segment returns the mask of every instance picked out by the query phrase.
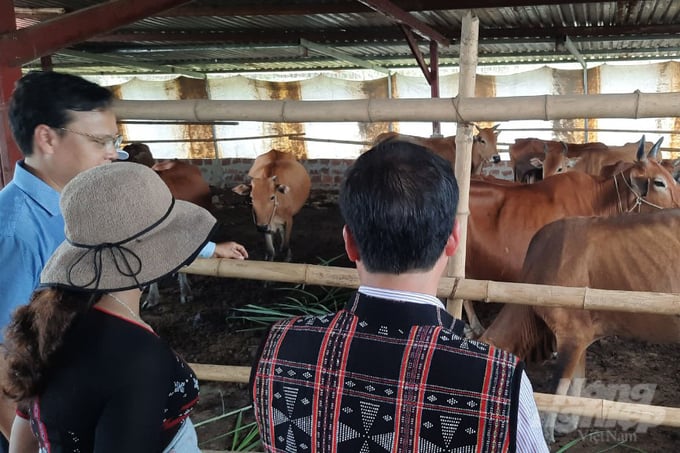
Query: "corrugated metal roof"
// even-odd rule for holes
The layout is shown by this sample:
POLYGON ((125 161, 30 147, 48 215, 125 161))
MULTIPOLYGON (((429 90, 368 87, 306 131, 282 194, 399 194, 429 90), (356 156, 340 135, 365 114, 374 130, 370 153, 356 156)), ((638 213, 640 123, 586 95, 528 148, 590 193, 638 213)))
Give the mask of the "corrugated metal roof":
MULTIPOLYGON (((160 66, 173 65, 203 72, 275 71, 355 68, 353 64, 328 55, 342 51, 349 57, 389 68, 417 67, 400 27, 390 16, 369 9, 358 2, 347 0, 262 0, 258 1, 234 0, 228 2, 197 0, 182 7, 120 27, 110 33, 76 45, 73 49, 89 53, 90 59, 56 54, 53 58, 54 67, 77 72, 135 72, 134 62, 160 66), (326 46, 330 54, 303 48, 299 44, 301 38, 326 46), (98 61, 97 54, 130 59, 130 65, 98 61)), ((677 0, 585 2, 554 2, 550 5, 532 4, 528 1, 493 1, 393 0, 394 4, 448 38, 453 45, 439 48, 440 65, 457 65, 459 35, 464 15, 471 11, 479 20, 479 64, 576 61, 563 44, 565 37, 569 37, 586 61, 651 58, 680 58, 680 4, 677 0), (472 9, 462 9, 467 3, 472 9)), ((68 12, 103 3, 98 1, 70 0, 14 0, 15 8, 63 8, 68 12)), ((40 19, 21 15, 17 20, 18 27, 30 26, 40 19)), ((429 59, 428 40, 418 36, 419 49, 429 59)))

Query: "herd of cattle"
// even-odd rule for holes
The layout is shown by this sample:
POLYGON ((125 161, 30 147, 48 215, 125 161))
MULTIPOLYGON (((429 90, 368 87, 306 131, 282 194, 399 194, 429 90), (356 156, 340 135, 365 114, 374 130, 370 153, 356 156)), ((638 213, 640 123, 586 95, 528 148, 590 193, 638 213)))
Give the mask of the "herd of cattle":
MULTIPOLYGON (((473 141, 465 276, 472 279, 637 291, 680 292, 680 280, 675 262, 680 256, 680 208, 680 197, 680 186, 676 181, 679 161, 661 161, 659 153, 661 140, 654 144, 645 141, 613 147, 598 143, 575 144, 535 139, 518 139, 509 149, 516 181, 507 181, 479 175, 485 163, 499 161, 497 146, 498 131, 496 127, 479 129, 473 141)), ((527 306, 505 305, 486 330, 479 324, 471 303, 466 303, 466 312, 473 331, 483 340, 525 358, 547 358, 556 351, 558 360, 553 385, 558 394, 579 395, 585 374, 585 352, 589 345, 604 336, 616 335, 659 343, 680 341, 680 317, 527 306)), ((310 194, 310 179, 304 166, 289 153, 273 150, 258 157, 249 172, 249 182, 234 187, 234 193, 251 196, 255 225, 265 235, 267 261, 278 256, 290 261, 290 239, 294 217, 310 194), (279 234, 279 247, 274 247, 274 236, 279 234)), ((172 190, 176 198, 203 203, 210 210, 210 189, 197 168, 179 161, 157 164, 149 154, 146 164, 156 169, 172 190)), ((455 164, 455 137, 424 138, 388 132, 377 137, 375 142, 395 137, 425 146, 455 164)), ((554 440, 555 415, 546 420, 544 428, 547 440, 554 440)), ((131 160, 141 161, 135 150, 127 149, 131 160)))

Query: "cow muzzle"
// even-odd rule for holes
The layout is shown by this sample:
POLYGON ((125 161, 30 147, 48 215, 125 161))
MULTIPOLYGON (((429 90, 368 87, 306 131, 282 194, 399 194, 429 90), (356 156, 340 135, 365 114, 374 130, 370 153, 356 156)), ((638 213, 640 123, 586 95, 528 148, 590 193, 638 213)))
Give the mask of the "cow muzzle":
POLYGON ((257 224, 256 227, 258 232, 265 233, 265 234, 270 233, 271 233, 271 231, 268 224, 257 224))

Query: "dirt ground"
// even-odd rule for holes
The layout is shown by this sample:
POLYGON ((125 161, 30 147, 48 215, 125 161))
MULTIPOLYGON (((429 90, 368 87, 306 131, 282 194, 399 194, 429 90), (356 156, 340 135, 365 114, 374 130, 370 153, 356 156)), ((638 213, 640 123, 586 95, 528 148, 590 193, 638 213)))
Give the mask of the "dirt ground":
MULTIPOLYGON (((234 309, 248 304, 267 305, 282 298, 282 292, 276 290, 286 284, 273 284, 266 286, 261 281, 190 276, 195 299, 192 303, 181 305, 175 279, 161 282, 162 304, 144 312, 143 317, 180 353, 190 362, 227 365, 251 365, 262 335, 261 331, 243 330, 253 326, 235 318, 234 309)), ((680 407, 679 383, 680 369, 680 350, 677 345, 651 345, 611 337, 594 345, 588 350, 586 390, 590 396, 629 402, 649 402, 656 405, 680 407)), ((342 220, 332 195, 314 193, 310 201, 296 217, 292 240, 293 262, 316 264, 340 256, 332 265, 350 267, 350 263, 344 255, 341 234, 342 220)), ((680 428, 652 427, 643 432, 635 432, 638 426, 582 420, 582 427, 575 432, 557 437, 557 442, 551 446, 552 453, 575 439, 583 438, 578 444, 570 448, 569 452, 639 451, 650 452, 674 452, 680 450, 680 428)), ((263 259, 263 240, 253 225, 249 207, 245 200, 230 193, 224 193, 216 213, 221 225, 215 240, 237 240, 247 247, 253 260, 263 259)), ((246 384, 202 382, 201 399, 192 418, 195 423, 250 405, 250 400, 246 384)), ((198 428, 199 441, 203 449, 232 450, 231 436, 223 436, 234 428, 234 416, 198 428)), ((528 372, 536 391, 547 392, 551 363, 529 365, 528 372)), ((495 309, 483 307, 482 319, 489 320, 495 309)), ((247 411, 245 422, 252 421, 252 411, 247 411)))

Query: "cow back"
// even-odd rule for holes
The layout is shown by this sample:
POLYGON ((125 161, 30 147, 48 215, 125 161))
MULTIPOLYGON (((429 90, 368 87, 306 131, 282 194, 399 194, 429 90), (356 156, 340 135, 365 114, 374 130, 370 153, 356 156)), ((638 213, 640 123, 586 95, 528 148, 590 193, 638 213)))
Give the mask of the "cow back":
MULTIPOLYGON (((680 209, 668 209, 657 212, 634 215, 630 214, 613 217, 579 217, 562 219, 547 225, 536 233, 529 246, 520 279, 527 283, 577 287, 585 287, 609 290, 646 291, 673 293, 680 293, 680 237, 677 233, 680 229, 680 209)), ((534 307, 540 317, 560 331, 566 331, 565 323, 578 323, 592 330, 593 339, 611 335, 622 335, 657 343, 674 342, 680 341, 680 317, 653 314, 556 309, 544 307, 534 307)))
POLYGON ((205 180, 199 168, 191 164, 177 160, 159 162, 152 167, 166 184, 175 198, 179 200, 187 201, 198 205, 212 212, 213 211, 212 198, 212 193, 209 185, 205 180))
MULTIPOLYGON (((456 150, 456 136, 438 137, 423 137, 408 135, 391 131, 379 134, 373 141, 373 146, 386 140, 395 139, 427 148, 436 154, 450 162, 453 169, 455 169, 456 150)), ((479 174, 484 163, 490 161, 493 157, 498 155, 497 146, 497 132, 496 127, 479 129, 479 133, 473 137, 471 174, 479 174)))

